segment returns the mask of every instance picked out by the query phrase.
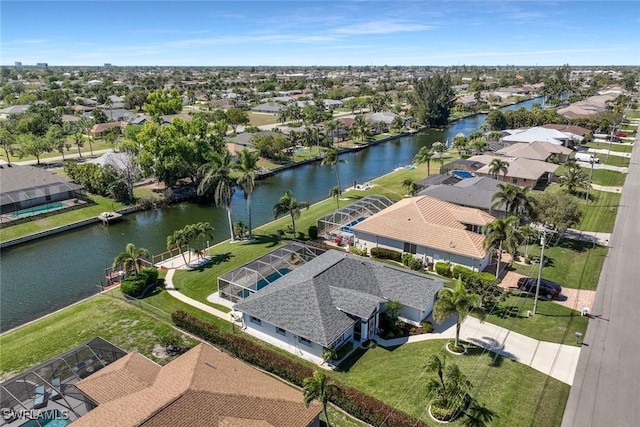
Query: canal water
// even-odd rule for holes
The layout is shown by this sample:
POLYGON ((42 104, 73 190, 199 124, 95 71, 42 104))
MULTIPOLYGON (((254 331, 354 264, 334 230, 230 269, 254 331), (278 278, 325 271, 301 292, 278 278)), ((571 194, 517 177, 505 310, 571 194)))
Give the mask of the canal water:
MULTIPOLYGON (((2 250, 0 270, 0 331, 4 331, 61 308, 98 292, 105 269, 129 242, 148 249, 152 254, 166 251, 166 236, 188 224, 203 221, 209 221, 215 229, 211 245, 229 238, 225 210, 212 206, 205 206, 192 203, 181 203, 161 209, 143 212, 126 216, 124 221, 106 226, 101 224, 88 226, 2 250)), ((430 146, 436 141, 452 140, 460 131, 466 135, 478 130, 484 121, 485 114, 459 120, 445 131, 432 131, 404 137, 340 156, 339 173, 343 187, 352 185, 354 181, 363 183, 409 163, 421 147, 430 146)), ((285 190, 291 190, 298 200, 314 203, 327 198, 332 187, 336 186, 335 175, 329 166, 322 166, 317 162, 288 170, 258 182, 252 197, 252 213, 254 227, 273 220, 273 206, 285 190)), ((241 191, 234 193, 232 208, 233 221, 247 221, 245 203, 241 191)), ((540 98, 506 108, 530 108, 532 104, 542 102, 540 98)))

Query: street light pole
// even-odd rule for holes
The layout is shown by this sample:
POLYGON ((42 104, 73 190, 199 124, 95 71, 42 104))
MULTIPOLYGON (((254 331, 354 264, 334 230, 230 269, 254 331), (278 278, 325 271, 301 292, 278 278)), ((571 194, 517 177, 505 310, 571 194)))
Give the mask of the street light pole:
POLYGON ((533 312, 534 316, 537 312, 537 305, 539 296, 541 276, 541 273, 544 261, 544 252, 546 241, 546 233, 547 231, 546 226, 543 229, 543 233, 541 239, 541 244, 542 246, 540 259, 538 272, 536 285, 536 289, 534 301, 533 312))
POLYGON ((589 198, 589 194, 592 182, 592 178, 594 167, 595 160, 593 156, 592 156, 590 161, 591 167, 589 176, 589 180, 586 192, 586 195, 585 204, 588 204, 589 198))

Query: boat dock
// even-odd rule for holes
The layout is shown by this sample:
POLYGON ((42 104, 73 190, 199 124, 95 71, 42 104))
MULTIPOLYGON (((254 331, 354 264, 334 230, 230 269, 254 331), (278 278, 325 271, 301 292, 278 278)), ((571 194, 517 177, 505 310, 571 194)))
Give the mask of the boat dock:
POLYGON ((115 212, 102 212, 102 213, 98 215, 98 219, 104 223, 104 224, 108 224, 119 221, 122 219, 123 215, 119 213, 115 212))

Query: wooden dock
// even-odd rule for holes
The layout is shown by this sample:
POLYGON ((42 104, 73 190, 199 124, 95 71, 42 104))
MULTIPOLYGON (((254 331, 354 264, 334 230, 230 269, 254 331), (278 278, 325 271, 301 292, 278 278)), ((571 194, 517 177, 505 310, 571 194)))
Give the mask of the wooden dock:
POLYGON ((104 223, 104 224, 108 224, 119 221, 122 219, 123 215, 119 213, 115 212, 102 212, 102 213, 98 215, 98 219, 104 223))

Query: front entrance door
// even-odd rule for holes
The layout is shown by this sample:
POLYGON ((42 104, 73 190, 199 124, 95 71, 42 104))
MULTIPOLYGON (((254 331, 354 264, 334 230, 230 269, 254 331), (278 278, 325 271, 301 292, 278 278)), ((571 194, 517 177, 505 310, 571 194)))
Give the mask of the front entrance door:
POLYGON ((354 340, 358 342, 362 341, 361 340, 361 321, 359 320, 355 323, 354 328, 354 340))

